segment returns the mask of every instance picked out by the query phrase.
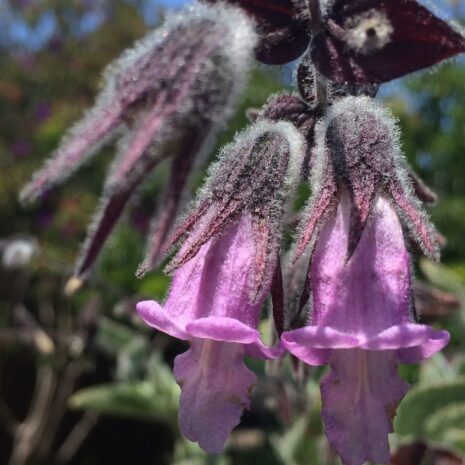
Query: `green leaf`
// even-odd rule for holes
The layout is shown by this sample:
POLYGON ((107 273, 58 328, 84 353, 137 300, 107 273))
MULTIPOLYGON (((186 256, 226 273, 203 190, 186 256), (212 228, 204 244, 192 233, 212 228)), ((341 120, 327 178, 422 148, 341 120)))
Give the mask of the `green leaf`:
POLYGON ((437 410, 425 423, 425 429, 429 437, 434 440, 448 443, 465 445, 465 402, 460 403, 456 403, 437 410))
POLYGON ((98 333, 97 331, 96 342, 97 346, 107 354, 116 357, 123 346, 129 344, 134 338, 138 336, 138 333, 131 328, 106 317, 102 317, 99 322, 98 333))
POLYGON ((177 415, 179 403, 179 389, 169 368, 161 359, 158 354, 153 353, 148 360, 147 367, 148 377, 145 381, 131 382, 121 382, 101 385, 80 390, 72 396, 69 402, 70 407, 74 409, 92 410, 102 414, 116 415, 151 420, 164 419, 177 429, 177 415))
POLYGON ((138 292, 140 295, 149 296, 153 299, 162 299, 166 293, 170 282, 170 277, 167 276, 160 271, 146 275, 140 282, 138 292))
POLYGON ((420 262, 420 269, 431 282, 442 289, 456 293, 461 297, 465 296, 465 282, 460 274, 445 266, 423 258, 420 262))
POLYGON ((231 465, 231 459, 226 454, 212 455, 202 450, 199 445, 188 440, 181 436, 176 442, 173 460, 172 461, 172 465, 231 465))
POLYGON ((434 385, 440 382, 447 382, 454 381, 458 376, 460 379, 460 374, 457 363, 452 363, 445 357, 443 353, 439 352, 435 354, 435 355, 418 366, 420 371, 419 378, 419 385, 434 385))
POLYGON ((284 464, 289 465, 308 465, 310 456, 312 465, 333 465, 340 463, 337 459, 335 462, 324 459, 327 446, 327 441, 322 435, 323 431, 323 427, 320 415, 321 401, 318 383, 311 381, 306 384, 307 397, 312 400, 311 404, 304 409, 304 413, 297 418, 291 426, 285 428, 285 432, 279 436, 275 434, 270 442, 275 452, 284 464))
POLYGON ((128 383, 113 383, 84 389, 79 391, 72 396, 69 402, 70 408, 81 410, 92 410, 98 413, 152 420, 158 420, 160 419, 171 420, 176 417, 177 406, 177 400, 170 396, 161 396, 157 393, 153 383, 148 381, 128 383))
POLYGON ((403 436, 412 436, 417 438, 428 437, 428 432, 426 428, 427 421, 440 409, 455 404, 465 402, 465 379, 461 379, 454 382, 442 383, 431 386, 423 387, 421 386, 413 388, 401 403, 399 407, 395 422, 395 429, 398 435, 403 436))
POLYGON ((150 347, 148 338, 141 336, 137 336, 122 347, 118 354, 117 359, 116 380, 121 381, 135 381, 143 378, 145 373, 147 360, 150 353, 150 347))

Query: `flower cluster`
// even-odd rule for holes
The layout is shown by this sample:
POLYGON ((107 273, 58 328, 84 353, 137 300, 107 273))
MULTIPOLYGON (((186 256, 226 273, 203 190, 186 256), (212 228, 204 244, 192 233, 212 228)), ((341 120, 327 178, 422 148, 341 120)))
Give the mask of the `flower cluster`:
POLYGON ((360 465, 367 461, 390 463, 388 438, 397 406, 409 388, 396 374, 399 363, 416 363, 444 348, 450 335, 419 323, 414 304, 410 240, 434 261, 439 258, 438 237, 421 204, 434 201, 434 195, 409 168, 400 148, 399 130, 390 113, 374 100, 379 84, 429 66, 465 51, 465 37, 461 30, 440 19, 415 0, 329 0, 320 5, 319 0, 206 0, 173 17, 108 69, 106 85, 93 110, 67 135, 55 156, 22 192, 23 199, 33 199, 61 180, 111 136, 122 132, 118 159, 107 177, 101 209, 76 267, 76 276, 85 278, 110 231, 138 186, 162 159, 170 157, 173 166, 163 204, 154 221, 146 258, 137 272, 141 275, 153 268, 165 251, 179 246, 166 271, 174 276, 165 303, 141 301, 136 310, 148 325, 191 344, 189 350, 175 359, 174 376, 181 387, 180 424, 183 434, 209 452, 219 453, 232 429, 238 424, 244 408, 248 408, 255 376, 244 364, 244 357, 270 359, 282 357, 286 351, 306 364, 331 366, 321 383, 322 411, 327 437, 346 465, 360 465), (255 121, 219 153, 195 202, 173 228, 189 173, 200 153, 205 152, 217 128, 230 113, 253 55, 261 63, 282 64, 300 58, 296 76, 299 93, 274 95, 255 116, 255 121), (302 212, 294 244, 286 250, 285 233, 291 230, 295 187, 301 182, 310 182, 312 197, 302 212), (276 332, 274 345, 264 345, 259 332, 260 311, 270 295, 276 332))
POLYGON ((190 173, 194 165, 210 148, 218 131, 230 115, 235 103, 245 84, 253 50, 257 40, 251 21, 239 10, 224 6, 220 8, 198 4, 182 13, 169 15, 162 28, 151 33, 109 66, 104 74, 104 85, 94 107, 67 134, 53 156, 22 191, 20 197, 23 202, 34 201, 53 186, 63 181, 77 168, 105 144, 119 136, 116 159, 108 174, 100 207, 91 226, 75 268, 75 276, 82 280, 88 275, 106 240, 129 202, 141 185, 164 159, 171 159, 171 171, 160 210, 156 213, 148 240, 145 267, 150 269, 157 265, 186 191, 190 173))

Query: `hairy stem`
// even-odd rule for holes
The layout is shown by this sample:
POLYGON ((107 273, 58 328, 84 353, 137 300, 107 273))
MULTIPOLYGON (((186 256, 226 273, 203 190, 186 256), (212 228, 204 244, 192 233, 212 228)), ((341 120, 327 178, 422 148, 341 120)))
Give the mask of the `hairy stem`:
MULTIPOLYGON (((317 69, 313 67, 315 91, 315 108, 323 112, 328 103, 328 91, 326 78, 319 73, 317 69)), ((323 31, 323 25, 320 0, 307 0, 310 14, 310 27, 312 38, 314 37, 323 31)))

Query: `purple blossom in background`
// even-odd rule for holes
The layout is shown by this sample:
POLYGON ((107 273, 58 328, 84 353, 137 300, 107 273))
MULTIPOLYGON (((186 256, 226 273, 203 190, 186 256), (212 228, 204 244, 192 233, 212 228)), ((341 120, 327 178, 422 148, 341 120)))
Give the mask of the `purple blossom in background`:
POLYGON ((105 85, 94 106, 67 134, 54 155, 22 191, 21 198, 24 202, 36 200, 51 187, 62 182, 76 169, 106 143, 119 136, 117 156, 106 181, 100 207, 76 265, 75 273, 78 278, 85 278, 125 207, 140 185, 163 159, 171 158, 172 172, 162 203, 165 207, 157 213, 153 221, 152 234, 148 241, 148 256, 146 262, 150 269, 157 264, 174 221, 194 162, 208 150, 218 129, 229 115, 247 77, 251 51, 256 41, 251 24, 241 12, 234 9, 197 5, 169 17, 162 28, 150 34, 108 67, 105 73, 105 85))
POLYGON ((322 415, 328 440, 346 465, 361 465, 367 460, 388 465, 390 458, 388 437, 397 406, 409 388, 396 372, 400 363, 417 363, 442 349, 449 341, 449 333, 420 324, 415 311, 410 241, 432 260, 439 260, 439 237, 422 206, 436 202, 436 196, 409 167, 400 148, 400 130, 389 112, 373 99, 382 83, 436 64, 465 50, 463 31, 439 18, 415 0, 307 0, 205 0, 172 17, 107 69, 104 88, 92 110, 70 131, 48 164, 33 177, 20 196, 26 201, 37 199, 67 176, 108 141, 119 136, 118 155, 106 179, 101 205, 76 266, 73 286, 87 276, 107 238, 130 199, 162 159, 171 159, 171 169, 164 196, 150 228, 146 256, 136 273, 140 277, 157 266, 170 249, 174 255, 164 271, 174 276, 165 304, 144 300, 137 305, 137 312, 149 326, 190 343, 190 349, 175 359, 174 375, 181 388, 179 420, 182 434, 209 452, 219 453, 250 402, 250 393, 257 377, 244 364, 244 358, 278 359, 287 351, 309 365, 330 365, 330 372, 321 381, 322 415), (263 107, 246 112, 254 123, 223 148, 207 173, 206 181, 186 213, 181 214, 181 204, 191 172, 228 116, 242 89, 253 54, 259 63, 283 64, 300 58, 296 75, 297 92, 272 95, 263 107), (300 181, 310 182, 311 199, 302 211, 294 244, 287 244, 297 222, 292 208, 300 181), (263 343, 259 330, 262 308, 270 297, 275 331, 270 347, 263 343))
POLYGON ((24 140, 18 140, 11 146, 10 150, 11 152, 15 157, 22 158, 26 157, 30 155, 32 151, 32 147, 30 143, 28 141, 24 140))
POLYGON ((35 110, 35 114, 36 122, 40 124, 44 122, 49 119, 52 115, 52 110, 51 106, 48 102, 44 101, 37 103, 35 110))

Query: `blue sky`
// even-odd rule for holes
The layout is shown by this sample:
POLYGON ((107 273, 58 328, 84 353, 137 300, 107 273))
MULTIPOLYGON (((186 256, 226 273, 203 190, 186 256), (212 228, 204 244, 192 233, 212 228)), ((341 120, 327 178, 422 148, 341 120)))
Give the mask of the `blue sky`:
MULTIPOLYGON (((56 21, 52 12, 44 12, 32 28, 9 8, 9 1, 5 0, 0 0, 0 41, 7 42, 16 45, 23 45, 32 50, 41 48, 53 35, 56 25, 56 21)), ((169 8, 179 8, 188 1, 184 0, 145 0, 143 10, 148 22, 154 24, 157 7, 163 6, 169 8)), ((85 34, 90 32, 99 26, 104 17, 95 12, 89 12, 80 25, 80 33, 85 34)), ((103 4, 106 0, 100 0, 103 4)), ((94 2, 99 4, 98 0, 94 2)))

